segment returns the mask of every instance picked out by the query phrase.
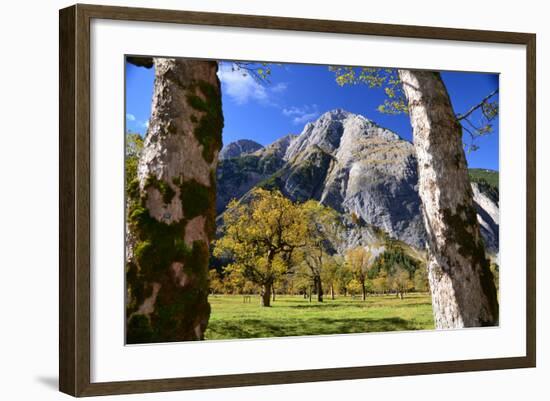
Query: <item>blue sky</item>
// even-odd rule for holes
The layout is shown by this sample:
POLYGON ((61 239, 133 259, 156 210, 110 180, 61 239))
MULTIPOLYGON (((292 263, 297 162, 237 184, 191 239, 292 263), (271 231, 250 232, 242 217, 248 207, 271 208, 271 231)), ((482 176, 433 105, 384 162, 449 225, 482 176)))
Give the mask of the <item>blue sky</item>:
MULTIPOLYGON (((390 115, 379 113, 376 108, 383 102, 385 95, 382 89, 371 89, 364 85, 350 85, 342 87, 336 84, 334 73, 329 71, 327 66, 296 64, 273 65, 269 84, 262 84, 238 71, 232 71, 230 63, 221 62, 219 75, 222 83, 223 109, 225 124, 223 132, 224 144, 240 139, 251 139, 265 145, 289 133, 299 134, 307 122, 313 121, 323 113, 336 108, 340 108, 362 115, 395 132, 405 139, 412 141, 410 121, 408 115, 390 115)), ((154 73, 153 69, 147 69, 126 64, 126 117, 127 129, 134 132, 145 133, 150 115, 154 73)), ((498 87, 498 74, 443 72, 442 77, 447 87, 455 113, 460 114, 477 104, 487 95, 498 87)), ((477 140, 478 150, 468 153, 468 166, 498 170, 498 118, 494 123, 494 132, 477 140)), ((478 122, 481 112, 473 113, 472 122, 478 122)))

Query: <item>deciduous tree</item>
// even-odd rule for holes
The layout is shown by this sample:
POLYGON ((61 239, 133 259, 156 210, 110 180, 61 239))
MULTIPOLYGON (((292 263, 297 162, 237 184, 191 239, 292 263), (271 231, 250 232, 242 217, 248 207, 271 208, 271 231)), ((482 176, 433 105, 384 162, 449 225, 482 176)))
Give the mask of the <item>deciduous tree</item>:
POLYGON ((133 58, 128 61, 147 68, 154 66, 155 76, 151 116, 137 167, 137 177, 128 183, 128 222, 126 275, 128 288, 127 317, 127 342, 132 343, 196 340, 203 339, 210 313, 208 299, 208 277, 209 243, 215 232, 215 173, 223 123, 220 84, 217 75, 217 62, 167 58, 133 58))
POLYGON ((323 298, 324 292, 322 282, 323 273, 329 262, 339 237, 340 227, 337 214, 333 209, 326 207, 314 200, 310 200, 301 205, 302 213, 306 227, 305 241, 305 245, 298 250, 298 254, 303 263, 306 268, 301 272, 309 277, 314 287, 318 302, 323 302, 323 298))
POLYGON ((360 246, 355 248, 348 250, 346 254, 346 260, 350 267, 353 278, 361 286, 362 299, 366 300, 367 293, 366 288, 366 281, 368 277, 368 273, 373 261, 373 255, 370 248, 360 246))
POLYGON ((462 130, 469 132, 473 139, 491 132, 491 122, 498 113, 498 105, 489 99, 497 92, 490 94, 467 112, 459 116, 454 113, 448 93, 439 73, 430 71, 369 68, 333 67, 338 84, 364 83, 372 87, 383 87, 388 98, 380 107, 380 112, 395 113, 405 112, 409 114, 413 133, 413 140, 418 161, 419 179, 419 194, 422 202, 425 226, 428 236, 428 273, 436 328, 450 328, 497 325, 499 313, 496 289, 478 224, 471 186, 468 177, 467 165, 462 138, 462 130), (472 112, 480 109, 485 120, 481 126, 466 127, 472 112))
POLYGON ((454 113, 447 91, 439 73, 424 71, 400 70, 399 75, 407 101, 419 168, 419 194, 422 201, 429 248, 428 271, 436 328, 490 326, 498 324, 499 309, 495 285, 478 223, 462 140, 462 129, 454 113))
POLYGON ((221 238, 215 241, 214 255, 220 257, 228 255, 234 261, 225 268, 230 273, 237 272, 248 280, 261 286, 261 306, 270 306, 272 286, 277 276, 284 274, 288 271, 293 252, 297 249, 304 246, 307 228, 301 208, 277 191, 271 192, 261 189, 255 189, 247 202, 231 201, 224 215, 224 232, 221 238))
POLYGON ((335 294, 339 276, 342 274, 342 270, 344 266, 344 259, 339 255, 331 255, 326 261, 325 265, 321 274, 321 278, 324 284, 329 290, 330 296, 333 301, 335 298, 335 294))
POLYGON ((414 286, 415 290, 421 292, 425 292, 429 290, 429 283, 428 279, 427 270, 425 266, 421 266, 415 271, 414 276, 414 286))

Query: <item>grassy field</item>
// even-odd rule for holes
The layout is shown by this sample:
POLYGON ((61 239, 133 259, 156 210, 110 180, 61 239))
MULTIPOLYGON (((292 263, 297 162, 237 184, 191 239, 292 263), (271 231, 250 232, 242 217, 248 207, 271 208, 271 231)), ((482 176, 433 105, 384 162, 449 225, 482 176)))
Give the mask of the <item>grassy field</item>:
POLYGON ((331 334, 356 333, 407 330, 433 329, 432 309, 429 294, 407 294, 402 301, 394 296, 372 296, 363 301, 359 298, 340 297, 335 300, 326 299, 324 303, 318 303, 314 299, 311 303, 299 296, 279 296, 269 309, 260 307, 258 296, 251 296, 251 303, 243 303, 243 296, 234 295, 216 295, 208 297, 212 310, 208 328, 205 334, 206 339, 234 339, 331 334))

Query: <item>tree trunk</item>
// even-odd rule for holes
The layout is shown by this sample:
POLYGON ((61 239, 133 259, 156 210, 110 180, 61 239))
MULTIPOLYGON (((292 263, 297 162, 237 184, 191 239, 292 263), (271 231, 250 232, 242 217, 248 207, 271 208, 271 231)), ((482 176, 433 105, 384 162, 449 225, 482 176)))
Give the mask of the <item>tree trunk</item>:
POLYGON ((261 306, 264 307, 269 307, 271 306, 270 301, 271 303, 271 290, 272 286, 271 283, 267 283, 262 286, 261 297, 261 306))
POLYGON ((272 301, 274 302, 276 299, 276 291, 274 285, 272 287, 272 301))
POLYGON ((499 308, 496 289, 478 224, 462 141, 462 130, 455 117, 448 94, 438 72, 399 70, 399 74, 407 100, 418 164, 419 178, 419 193, 423 207, 424 221, 428 236, 428 273, 436 328, 440 329, 498 325, 499 308))
POLYGON ((315 282, 316 286, 317 298, 318 302, 323 302, 323 293, 322 282, 320 278, 321 277, 316 277, 315 282))
POLYGON ((312 288, 310 284, 309 288, 308 299, 309 297, 309 302, 312 302, 312 288))
POLYGON ((128 211, 128 229, 134 241, 133 258, 127 270, 128 293, 132 305, 127 314, 127 343, 137 343, 203 340, 210 313, 208 298, 208 276, 209 244, 215 233, 215 174, 223 124, 220 87, 216 62, 161 58, 155 58, 149 66, 155 65, 155 77, 151 116, 138 169, 138 179, 127 190, 130 205, 128 211))
POLYGON ((335 286, 331 284, 330 288, 330 292, 331 300, 334 300, 335 298, 334 287, 335 286))
POLYGON ((362 295, 362 300, 365 301, 366 299, 367 293, 366 295, 366 290, 365 283, 363 282, 361 283, 362 295))

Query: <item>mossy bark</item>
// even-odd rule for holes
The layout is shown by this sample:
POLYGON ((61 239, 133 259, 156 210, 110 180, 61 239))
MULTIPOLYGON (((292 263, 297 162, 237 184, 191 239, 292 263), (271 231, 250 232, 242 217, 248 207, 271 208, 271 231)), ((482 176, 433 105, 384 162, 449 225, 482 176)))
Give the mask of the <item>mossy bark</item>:
POLYGON ((399 74, 407 100, 419 170, 419 192, 422 202, 425 226, 428 234, 428 272, 436 328, 453 328, 498 325, 499 308, 495 284, 485 253, 485 248, 478 224, 463 146, 461 125, 456 120, 448 94, 439 73, 423 71, 400 70, 399 74))
POLYGON ((221 133, 223 125, 220 85, 217 75, 217 62, 176 59, 154 58, 155 77, 152 113, 138 167, 138 176, 128 195, 128 212, 127 237, 131 239, 127 260, 127 343, 171 342, 203 339, 210 313, 208 298, 208 276, 209 244, 215 233, 215 173, 218 153, 221 147, 221 133))

